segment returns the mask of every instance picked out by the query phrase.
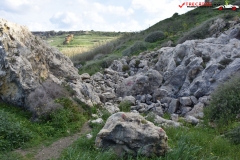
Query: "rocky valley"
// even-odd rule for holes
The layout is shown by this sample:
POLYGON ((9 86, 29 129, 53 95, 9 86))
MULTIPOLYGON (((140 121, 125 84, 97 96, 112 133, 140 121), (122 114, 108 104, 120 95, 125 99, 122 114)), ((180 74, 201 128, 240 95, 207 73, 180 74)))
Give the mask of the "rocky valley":
MULTIPOLYGON (((31 34, 31 32, 25 27, 0 19, 0 95, 1 101, 9 103, 27 109, 33 114, 36 119, 42 115, 51 113, 63 106, 54 104, 54 99, 59 97, 66 96, 77 99, 90 106, 98 105, 107 110, 111 115, 102 129, 97 136, 95 142, 97 147, 102 148, 112 147, 117 154, 130 153, 136 155, 140 152, 143 156, 151 157, 153 154, 159 156, 165 155, 169 150, 168 143, 168 133, 162 129, 166 127, 182 127, 183 123, 188 123, 194 125, 200 125, 204 116, 203 110, 208 105, 211 98, 211 94, 217 87, 225 82, 240 71, 240 20, 233 22, 227 31, 219 32, 226 24, 222 19, 217 19, 209 28, 213 34, 212 37, 204 39, 188 40, 174 47, 169 46, 163 47, 157 50, 143 52, 138 55, 129 57, 125 56, 117 60, 113 61, 110 67, 104 69, 103 73, 98 72, 91 76, 87 73, 79 75, 77 70, 74 66, 70 59, 38 37, 31 34), (69 95, 57 87, 66 87, 75 93, 69 96, 69 95), (127 112, 123 112, 120 106, 126 102, 128 105, 127 112), (169 119, 163 118, 166 113, 171 117, 169 119), (44 99, 46 97, 46 104, 38 102, 44 99), (152 118, 153 123, 145 119, 152 118)), ((91 117, 91 123, 104 123, 101 114, 96 114, 91 117)))

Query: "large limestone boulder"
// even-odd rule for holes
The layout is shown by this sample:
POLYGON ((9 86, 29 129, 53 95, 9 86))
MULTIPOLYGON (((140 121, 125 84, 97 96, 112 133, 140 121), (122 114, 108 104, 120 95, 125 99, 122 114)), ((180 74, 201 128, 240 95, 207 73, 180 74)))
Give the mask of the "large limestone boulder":
POLYGON ((148 71, 144 73, 140 73, 133 76, 127 78, 123 80, 121 84, 116 88, 116 94, 121 97, 128 96, 132 95, 133 96, 151 93, 152 92, 162 84, 163 76, 157 71, 153 69, 149 69, 148 71))
POLYGON ((12 23, 0 18, 0 96, 3 101, 9 102, 19 106, 27 106, 26 99, 31 92, 37 88, 42 85, 43 82, 47 80, 60 84, 60 85, 64 83, 70 86, 74 90, 76 91, 76 96, 82 101, 88 104, 96 103, 100 103, 99 97, 97 95, 94 91, 92 86, 83 83, 80 76, 78 75, 78 71, 73 65, 69 58, 61 53, 56 49, 51 47, 41 39, 31 34, 31 33, 26 27, 22 26, 12 23))
POLYGON ((95 143, 97 147, 106 149, 109 148, 113 149, 118 155, 123 155, 127 153, 135 155, 140 153, 142 155, 150 157, 150 156, 155 155, 159 156, 164 155, 167 151, 168 146, 167 143, 167 136, 165 132, 162 128, 156 126, 152 123, 146 120, 140 115, 137 113, 129 113, 119 112, 110 116, 102 130, 98 134, 96 138, 95 143))

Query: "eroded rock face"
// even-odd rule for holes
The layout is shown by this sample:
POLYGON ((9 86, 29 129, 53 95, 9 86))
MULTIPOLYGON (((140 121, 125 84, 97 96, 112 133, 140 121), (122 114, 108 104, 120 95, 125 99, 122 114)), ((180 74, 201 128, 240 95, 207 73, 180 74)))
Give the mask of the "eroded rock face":
POLYGON ((19 106, 26 106, 26 98, 29 94, 29 93, 42 84, 43 81, 48 80, 52 81, 59 84, 65 83, 72 87, 72 89, 76 91, 77 95, 76 96, 81 100, 89 104, 94 103, 100 103, 99 97, 97 95, 94 91, 92 87, 82 83, 81 77, 78 75, 78 71, 73 65, 69 58, 62 54, 56 49, 51 47, 39 38, 32 35, 30 31, 25 27, 7 21, 3 19, 0 19, 0 96, 2 100, 12 103, 19 106))
POLYGON ((152 123, 146 120, 140 115, 137 113, 130 113, 118 112, 109 117, 104 127, 98 134, 95 141, 96 146, 100 148, 107 148, 111 147, 118 155, 123 155, 126 153, 134 154, 135 155, 138 153, 149 157, 153 155, 158 155, 156 156, 164 155, 167 151, 168 146, 167 141, 167 136, 165 132, 162 128, 156 126, 152 123))

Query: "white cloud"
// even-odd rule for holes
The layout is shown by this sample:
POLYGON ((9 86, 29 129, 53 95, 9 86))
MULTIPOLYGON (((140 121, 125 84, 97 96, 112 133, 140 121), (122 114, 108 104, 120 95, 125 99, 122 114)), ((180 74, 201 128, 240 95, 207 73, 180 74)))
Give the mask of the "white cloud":
POLYGON ((91 12, 84 12, 83 14, 84 22, 88 21, 89 23, 89 21, 95 23, 106 23, 103 17, 98 14, 98 13, 90 11, 91 12))
POLYGON ((94 10, 100 13, 104 13, 116 15, 121 16, 128 16, 134 13, 134 10, 131 8, 126 9, 122 6, 105 5, 99 3, 94 3, 93 6, 94 6, 93 8, 97 10, 94 10))
POLYGON ((78 16, 74 13, 70 12, 58 12, 54 14, 50 19, 50 21, 51 23, 56 25, 58 27, 56 28, 69 29, 73 29, 77 28, 77 26, 81 21, 80 16, 78 16))
MULTIPOLYGON (((191 10, 194 8, 188 8, 185 6, 184 5, 181 9, 179 6, 180 4, 181 6, 183 2, 186 2, 186 0, 173 0, 169 1, 165 0, 161 1, 157 0, 147 0, 149 1, 141 0, 132 0, 132 7, 137 10, 141 10, 147 14, 149 16, 144 21, 145 26, 147 27, 151 26, 164 19, 171 17, 176 12, 180 14, 186 13, 186 12, 191 10)), ((191 2, 199 2, 199 0, 191 0, 191 2)), ((201 0, 200 1, 201 3, 201 0)))
POLYGON ((27 13, 34 10, 35 11, 39 10, 39 7, 38 6, 31 3, 33 1, 27 0, 1 0, 0 3, 0 10, 6 11, 6 12, 23 13, 27 13))
MULTIPOLYGON (((185 6, 182 9, 177 6, 187 1, 185 0, 135 0, 125 0, 117 1, 109 0, 105 1, 101 0, 72 0, 68 1, 64 0, 55 0, 57 1, 49 0, 0 0, 0 15, 1 17, 13 22, 28 26, 32 30, 91 30, 89 29, 107 31, 133 31, 142 30, 164 19, 172 16, 176 12, 181 14, 191 10, 185 6)), ((191 2, 198 1, 200 0, 191 0, 191 2)))

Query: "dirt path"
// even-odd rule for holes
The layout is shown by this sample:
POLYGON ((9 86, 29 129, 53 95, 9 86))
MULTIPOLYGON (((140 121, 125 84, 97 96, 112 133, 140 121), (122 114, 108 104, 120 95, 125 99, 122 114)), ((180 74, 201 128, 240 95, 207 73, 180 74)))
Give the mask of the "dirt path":
POLYGON ((53 158, 58 158, 63 150, 69 146, 75 141, 82 135, 87 133, 91 131, 91 129, 88 124, 89 123, 85 123, 81 129, 81 131, 71 136, 62 138, 57 141, 53 143, 49 146, 43 146, 36 148, 35 148, 28 150, 21 150, 21 149, 16 151, 16 152, 21 154, 24 158, 27 154, 34 154, 34 160, 47 160, 53 158))

